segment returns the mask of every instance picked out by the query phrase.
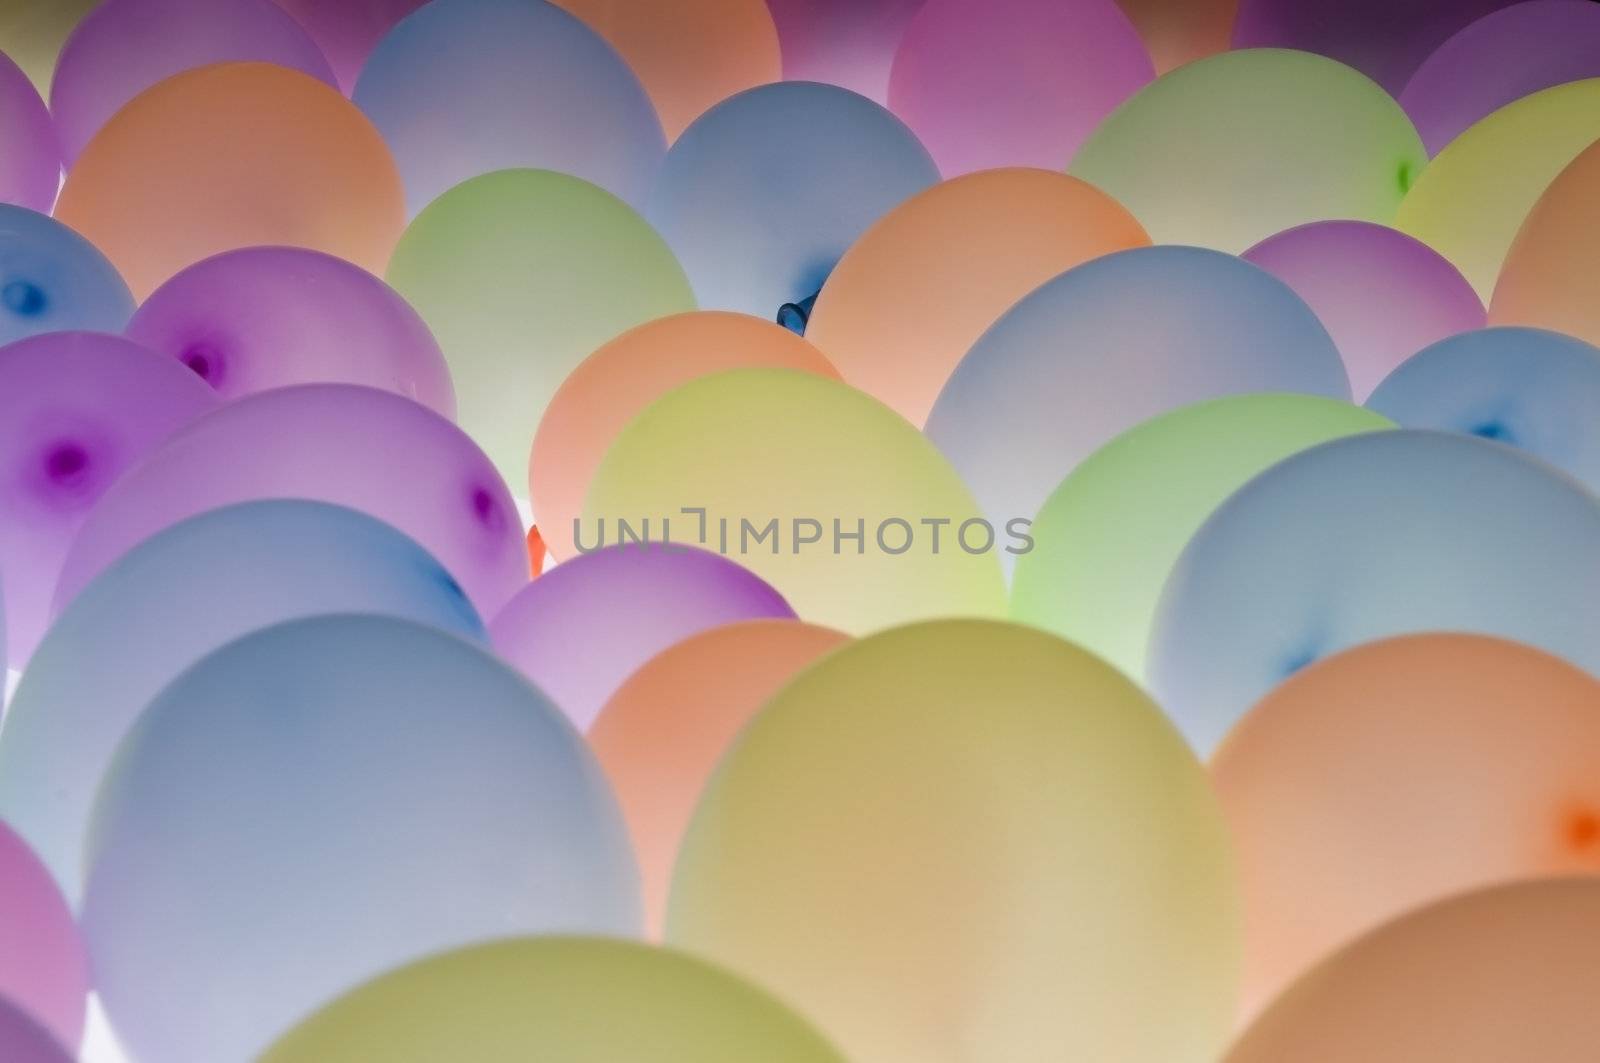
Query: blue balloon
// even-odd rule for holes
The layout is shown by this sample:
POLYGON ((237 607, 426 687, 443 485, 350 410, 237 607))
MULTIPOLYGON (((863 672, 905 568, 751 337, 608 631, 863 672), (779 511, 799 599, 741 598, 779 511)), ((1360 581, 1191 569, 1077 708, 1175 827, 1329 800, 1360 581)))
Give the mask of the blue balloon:
POLYGON ((10 204, 0 204, 0 346, 45 332, 70 331, 122 332, 136 306, 128 287, 111 263, 86 239, 67 226, 43 214, 10 204))
POLYGON ((1600 348, 1561 333, 1525 327, 1496 327, 1459 334, 1429 346, 1398 366, 1375 390, 1365 405, 1407 428, 1427 428, 1471 434, 1522 448, 1580 479, 1589 489, 1600 492, 1600 348))
POLYGON ((1207 754, 1253 704, 1283 680, 1316 660, 1357 644, 1394 635, 1431 631, 1476 632, 1530 644, 1600 674, 1600 499, 1569 477, 1516 449, 1468 436, 1417 430, 1393 430, 1357 435, 1313 447, 1270 468, 1231 496, 1194 535, 1169 576, 1153 627, 1149 673, 1153 693, 1200 752, 1207 754))
POLYGON ((809 82, 785 82, 751 88, 717 104, 688 127, 668 151, 646 213, 682 262, 701 308, 735 310, 774 320, 801 332, 809 304, 843 253, 871 224, 901 202, 940 180, 932 159, 908 127, 883 107, 844 88, 809 82))

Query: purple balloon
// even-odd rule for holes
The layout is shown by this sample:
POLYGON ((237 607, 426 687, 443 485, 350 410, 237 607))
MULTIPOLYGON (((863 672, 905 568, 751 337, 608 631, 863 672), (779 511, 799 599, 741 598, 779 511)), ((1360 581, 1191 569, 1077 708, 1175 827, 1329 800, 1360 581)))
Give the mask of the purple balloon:
POLYGON ((44 103, 31 81, 8 57, 0 52, 0 202, 15 204, 42 213, 48 213, 54 204, 60 183, 61 153, 56 131, 44 103))
POLYGON ((587 729, 610 696, 634 670, 674 643, 706 629, 740 621, 767 618, 794 619, 794 611, 776 590, 734 562, 706 550, 658 544, 616 545, 577 556, 548 571, 523 590, 490 624, 490 639, 499 654, 541 688, 580 729, 587 729))
POLYGON ((1486 326, 1486 311, 1476 293, 1457 268, 1424 243, 1391 228, 1366 222, 1341 220, 1310 223, 1273 235, 1243 253, 1241 257, 1278 277, 1311 307, 1332 337, 1348 372, 1355 401, 1360 404, 1393 369, 1418 351, 1446 337, 1486 326))
POLYGON ((298 22, 270 0, 105 0, 79 23, 62 48, 51 85, 50 110, 56 122, 68 168, 101 127, 124 105, 153 84, 184 71, 220 62, 261 61, 292 68, 332 85, 336 82, 325 57, 298 22))
POLYGON ((214 408, 219 401, 203 384, 179 365, 122 337, 86 332, 60 332, 30 337, 0 349, 0 560, 10 666, 20 670, 48 625, 55 582, 73 541, 90 510, 128 468, 185 425, 214 408))
MULTIPOLYGON (((0 998, 24 1012, 63 1046, 77 1047, 82 1034, 88 990, 88 959, 72 913, 49 871, 20 837, 8 826, 0 822, 0 998)), ((10 1063, 16 1058, 8 1052, 4 1031, 0 1033, 0 1058, 10 1063)))
POLYGON ((388 392, 353 385, 313 384, 264 392, 224 405, 174 436, 108 491, 86 520, 63 567, 54 604, 59 613, 95 575, 148 536, 196 513, 233 503, 270 498, 302 498, 345 505, 391 523, 432 553, 457 579, 482 616, 493 615, 528 579, 528 561, 520 522, 512 497, 486 457, 457 426, 422 406, 388 392))
POLYGON ((0 1058, 7 1063, 72 1063, 72 1057, 47 1031, 12 1003, 0 998, 0 1058))
POLYGON ((317 251, 297 248, 256 247, 227 252, 186 268, 161 286, 139 308, 125 331, 130 338, 182 361, 226 399, 259 391, 305 383, 352 383, 393 391, 423 403, 449 419, 455 416, 454 393, 443 354, 421 317, 381 279, 343 260, 317 251))
POLYGON ((886 103, 891 65, 906 27, 926 0, 767 0, 779 37, 784 79, 823 82, 848 88, 882 104, 886 103))
POLYGON ((330 64, 343 91, 348 95, 353 89, 362 66, 380 39, 399 21, 422 5, 426 0, 276 0, 277 4, 299 21, 320 47, 330 64))

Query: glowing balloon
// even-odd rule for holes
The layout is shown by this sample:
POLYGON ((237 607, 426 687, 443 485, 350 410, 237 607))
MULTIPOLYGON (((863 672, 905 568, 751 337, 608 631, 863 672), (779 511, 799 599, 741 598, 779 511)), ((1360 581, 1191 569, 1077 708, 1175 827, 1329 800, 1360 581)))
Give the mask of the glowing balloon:
POLYGON ((9 204, 0 204, 0 346, 43 333, 76 330, 120 332, 134 311, 134 301, 121 276, 99 251, 78 233, 43 214, 9 204))
POLYGON ((1223 821, 1199 765, 1155 706, 1116 670, 1069 644, 1028 628, 982 621, 942 621, 893 630, 838 650, 797 677, 748 725, 715 773, 689 827, 674 879, 667 938, 768 986, 826 1029, 850 1058, 893 1063, 984 1063, 1030 1059, 1114 1059, 1128 1063, 1213 1056, 1229 1032, 1237 957, 1236 896, 1223 821))
POLYGON ((41 335, 0 348, 0 514, 0 563, 8 624, 9 660, 20 669, 48 625, 57 578, 76 534, 94 505, 130 467, 161 445, 169 436, 218 404, 207 388, 181 367, 126 339, 95 333, 70 332, 41 335))
POLYGON ((1157 242, 1197 244, 1237 253, 1269 235, 1307 222, 1339 218, 1388 223, 1428 158, 1409 120, 1393 99, 1356 71, 1319 56, 1279 49, 1258 49, 1217 55, 1177 68, 1138 92, 1099 126, 1074 157, 1069 172, 1100 187, 1132 211, 1157 242))
POLYGON ((226 399, 292 384, 342 382, 387 389, 421 402, 447 418, 455 415, 454 393, 443 355, 421 317, 396 293, 375 276, 340 259, 307 249, 255 247, 223 253, 181 271, 145 300, 127 327, 125 335, 181 361, 226 399))
POLYGON ((774 18, 781 45, 784 77, 791 81, 801 80, 830 83, 855 91, 879 103, 886 103, 891 64, 907 25, 926 0, 766 0, 774 18))
MULTIPOLYGON (((89 979, 87 958, 70 909, 45 867, 12 828, 0 822, 0 999, 20 1009, 64 1046, 77 1048, 83 1026, 89 979)), ((0 1057, 10 1062, 16 1058, 4 1049, 9 1047, 0 1036, 0 1057)))
POLYGON ((1017 530, 985 523, 964 484, 931 444, 905 421, 869 397, 835 381, 789 370, 748 369, 716 374, 679 387, 635 418, 611 446, 595 475, 586 502, 580 546, 625 539, 623 523, 657 543, 700 545, 727 555, 777 588, 803 619, 858 633, 912 620, 953 614, 1002 615, 1005 594, 997 554, 1020 548, 1017 530))
POLYGON ((81 897, 82 852, 93 795, 121 738, 164 685, 200 658, 239 636, 283 621, 325 613, 358 612, 398 616, 481 639, 484 626, 454 580, 429 554, 388 524, 352 510, 319 502, 272 500, 222 507, 178 523, 138 545, 86 588, 50 629, 13 697, 0 736, 0 816, 27 837, 71 900, 81 897))
POLYGON ((1133 427, 1090 455, 1050 494, 1031 526, 1036 548, 1016 561, 1010 616, 1059 635, 1103 657, 1137 681, 1144 678, 1146 650, 1163 585, 1187 542, 1217 507, 1253 477, 1292 454, 1334 438, 1393 427, 1388 419, 1347 403, 1308 395, 1258 394, 1212 400, 1174 410, 1133 427))
POLYGON ((713 107, 687 128, 668 152, 646 213, 682 261, 702 307, 737 310, 772 320, 783 304, 798 304, 815 296, 842 253, 875 221, 905 199, 938 181, 938 170, 913 133, 888 111, 858 95, 831 85, 791 82, 752 88, 713 107))
POLYGON ((105 1011, 133 1056, 181 1063, 252 1059, 311 1009, 385 971, 434 952, 493 937, 535 933, 629 934, 637 928, 637 877, 614 799, 582 741, 545 697, 486 651, 458 637, 409 621, 366 615, 297 620, 244 637, 201 660, 159 693, 125 738, 97 796, 85 859, 89 869, 80 918, 105 1011))
POLYGON ((1255 478, 1220 507, 1190 541, 1166 584, 1150 644, 1150 689, 1199 751, 1207 753, 1249 707, 1279 683, 1320 658, 1375 638, 1432 630, 1493 634, 1544 649, 1600 674, 1600 616, 1593 604, 1600 593, 1600 500, 1568 477, 1511 448, 1462 435, 1406 430, 1355 435, 1303 451, 1255 478))
POLYGON ((228 249, 259 245, 304 246, 328 252, 374 272, 382 269, 404 224, 403 200, 395 165, 376 130, 338 91, 304 74, 266 63, 229 63, 178 74, 143 92, 110 120, 80 156, 63 187, 56 214, 106 253, 141 299, 183 267, 228 249))
MULTIPOLYGON (((1490 307, 1490 322, 1499 325, 1532 325, 1556 330, 1600 345, 1600 316, 1584 280, 1599 260, 1593 246, 1600 237, 1600 208, 1595 204, 1600 183, 1600 149, 1585 148, 1548 186, 1522 222, 1501 269, 1490 307)), ((1600 79, 1592 83, 1600 89, 1600 79)))
POLYGON ((11 0, 0 7, 0 49, 24 71, 41 97, 47 97, 60 50, 73 29, 101 0, 11 0))
POLYGON ((1537 329, 1505 327, 1470 332, 1435 344, 1404 363, 1379 386, 1366 405, 1406 427, 1464 432, 1519 447, 1568 472, 1600 494, 1600 349, 1569 336, 1537 329))
POLYGON ((697 378, 728 369, 764 367, 801 370, 837 379, 838 373, 817 349, 789 330, 751 316, 720 311, 674 314, 633 328, 601 347, 568 375, 546 409, 534 438, 527 479, 533 510, 547 545, 555 555, 564 559, 573 555, 573 527, 581 515, 585 494, 606 449, 634 416, 673 388, 697 378))
POLYGON ((1289 288, 1265 272, 1226 254, 1190 247, 1152 247, 1108 255, 1068 271, 1027 295, 988 330, 955 369, 928 417, 926 429, 994 522, 1030 518, 1076 464, 1121 432, 1164 411, 1206 399, 1251 392, 1299 392, 1348 399, 1348 385, 1337 350, 1312 312, 1289 288))
POLYGON ((794 612, 777 591, 732 561, 702 549, 617 545, 566 561, 531 583, 492 620, 490 636, 499 654, 551 697, 580 730, 588 727, 612 693, 635 669, 672 644, 708 628, 756 618, 794 618, 794 612))
POLYGON ((1229 49, 1231 29, 1238 0, 1118 0, 1119 5, 1140 33, 1154 62, 1156 73, 1164 73, 1184 64, 1229 49))
POLYGON ((423 4, 426 0, 343 0, 335 4, 324 0, 275 0, 276 4, 294 16, 317 43, 335 74, 339 85, 347 94, 352 91, 362 67, 374 48, 393 26, 423 4))
POLYGON ((457 579, 483 615, 491 615, 527 581, 527 562, 520 521, 511 497, 485 457, 457 427, 422 406, 388 392, 347 385, 307 385, 260 393, 223 406, 173 437, 106 493, 84 524, 63 567, 56 594, 58 609, 72 600, 93 577, 143 539, 187 517, 225 504, 271 498, 304 498, 346 505, 392 523, 434 554, 457 579))
POLYGON ((418 310, 444 349, 453 375, 461 422, 490 456, 508 483, 522 483, 526 474, 530 442, 544 410, 564 378, 594 350, 623 331, 647 321, 694 308, 694 299, 680 266, 656 232, 624 203, 592 184, 550 171, 510 170, 473 179, 448 192, 415 219, 403 237, 388 270, 388 282, 418 310))
POLYGON ((49 114, 41 98, 24 73, 4 53, 0 51, 0 146, 0 203, 18 205, 38 212, 48 212, 55 201, 61 169, 60 145, 49 114))
POLYGON ((1345 363, 1355 399, 1362 402, 1390 371, 1424 347, 1454 334, 1484 327, 1486 318, 1483 304, 1461 273, 1434 250, 1405 234, 1385 226, 1355 221, 1315 222, 1269 237, 1240 256, 1283 280, 1314 310, 1332 337, 1345 363))
POLYGON ((12 1003, 0 997, 0 1057, 11 1063, 72 1063, 72 1058, 63 1046, 33 1019, 12 1003))

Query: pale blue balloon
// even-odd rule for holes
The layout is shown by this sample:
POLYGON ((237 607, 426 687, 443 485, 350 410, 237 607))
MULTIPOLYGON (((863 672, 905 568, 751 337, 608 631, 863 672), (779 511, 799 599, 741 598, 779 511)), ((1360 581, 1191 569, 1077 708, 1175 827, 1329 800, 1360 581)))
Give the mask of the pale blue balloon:
POLYGON ((43 214, 10 204, 0 204, 0 346, 45 332, 72 331, 120 332, 134 313, 135 304, 128 287, 114 267, 89 241, 67 226, 43 214))

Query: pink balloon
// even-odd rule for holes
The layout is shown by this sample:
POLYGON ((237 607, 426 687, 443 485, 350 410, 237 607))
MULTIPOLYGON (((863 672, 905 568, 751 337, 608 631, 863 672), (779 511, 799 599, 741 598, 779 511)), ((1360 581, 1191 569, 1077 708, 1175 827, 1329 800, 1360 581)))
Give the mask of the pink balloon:
POLYGON ((340 87, 348 95, 352 90, 364 62, 378 42, 396 24, 427 0, 276 0, 277 4, 296 18, 318 44, 332 67, 340 87))
MULTIPOLYGON (((0 999, 12 1003, 65 1047, 76 1048, 82 1035, 89 981, 87 956, 72 914, 46 867, 10 827, 0 822, 0 999)), ((11 1054, 5 1017, 0 1015, 0 1059, 13 1063, 21 1057, 11 1054)))
POLYGON ((9 1063, 72 1063, 71 1057, 63 1046, 40 1025, 16 1006, 0 998, 0 1058, 9 1063))
POLYGON ((925 0, 767 0, 779 35, 784 79, 825 82, 853 90, 883 105, 887 99, 890 68, 908 22, 923 4, 925 0))
POLYGON ((0 202, 15 204, 42 213, 50 213, 60 184, 61 152, 55 128, 43 101, 29 78, 4 54, 0 52, 0 202))

